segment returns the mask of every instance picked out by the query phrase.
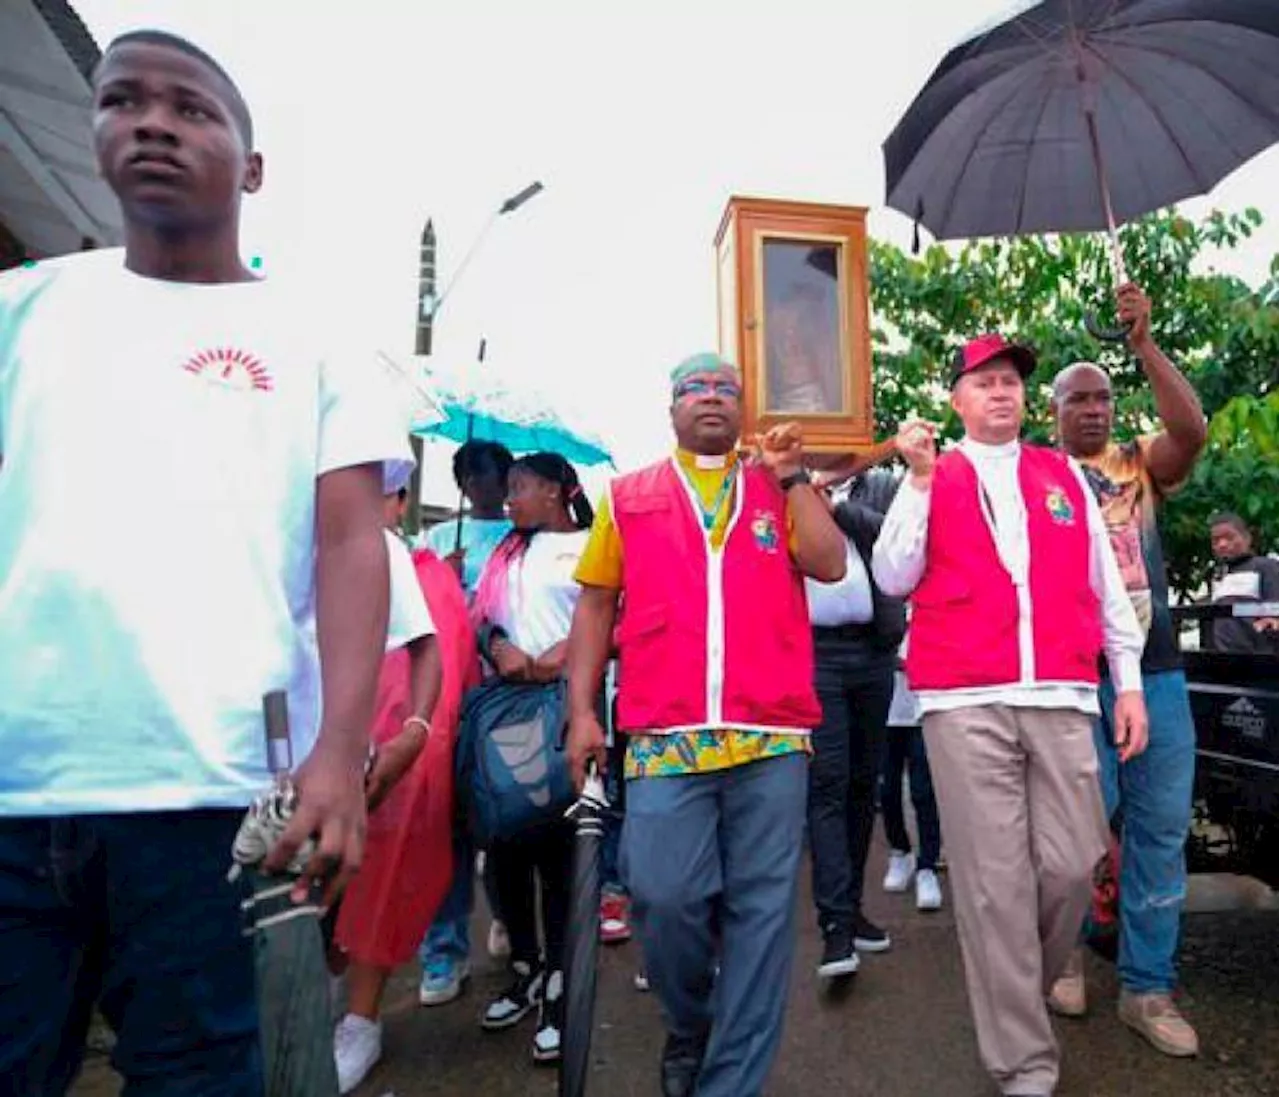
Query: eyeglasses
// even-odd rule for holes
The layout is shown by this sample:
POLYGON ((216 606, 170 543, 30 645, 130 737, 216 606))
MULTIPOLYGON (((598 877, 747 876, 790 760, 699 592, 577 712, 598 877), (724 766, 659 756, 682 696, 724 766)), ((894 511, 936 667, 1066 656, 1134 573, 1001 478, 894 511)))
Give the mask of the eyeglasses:
POLYGON ((703 397, 712 396, 735 400, 742 396, 742 388, 737 382, 723 379, 713 380, 692 378, 675 385, 674 396, 678 400, 688 397, 703 397))

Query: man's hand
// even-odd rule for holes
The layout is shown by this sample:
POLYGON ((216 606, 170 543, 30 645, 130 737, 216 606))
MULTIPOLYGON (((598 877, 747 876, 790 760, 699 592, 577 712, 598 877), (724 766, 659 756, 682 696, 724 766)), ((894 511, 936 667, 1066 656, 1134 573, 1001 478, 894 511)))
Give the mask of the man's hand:
POLYGON ((936 428, 933 424, 917 419, 913 419, 901 424, 895 442, 897 451, 907 465, 916 487, 926 488, 930 485, 937 458, 936 428))
POLYGON ((308 838, 315 837, 317 844, 315 852, 305 867, 292 892, 292 901, 300 903, 322 890, 321 906, 329 907, 361 865, 367 818, 362 757, 352 757, 325 746, 323 738, 294 776, 294 783, 298 793, 298 805, 286 829, 263 864, 267 872, 282 872, 308 838))
POLYGON ((1152 307, 1150 300, 1140 287, 1133 283, 1127 283, 1116 290, 1118 319, 1128 327, 1128 341, 1131 347, 1136 350, 1148 344, 1151 339, 1150 323, 1152 307))
POLYGON ((366 781, 366 796, 368 809, 371 813, 379 806, 393 788, 413 766, 426 742, 426 732, 422 725, 416 722, 409 724, 393 739, 378 748, 373 767, 366 781))
POLYGON ((804 458, 802 429, 797 423, 789 422, 774 427, 757 438, 757 451, 760 462, 779 480, 802 471, 804 458))
POLYGON ((584 786, 588 761, 594 758, 599 773, 604 774, 607 759, 606 736, 597 716, 591 711, 571 717, 565 747, 575 789, 581 793, 584 786))
POLYGON ((1114 709, 1113 722, 1116 744, 1121 762, 1126 762, 1145 751, 1148 741, 1148 721, 1144 698, 1140 690, 1118 693, 1114 709))

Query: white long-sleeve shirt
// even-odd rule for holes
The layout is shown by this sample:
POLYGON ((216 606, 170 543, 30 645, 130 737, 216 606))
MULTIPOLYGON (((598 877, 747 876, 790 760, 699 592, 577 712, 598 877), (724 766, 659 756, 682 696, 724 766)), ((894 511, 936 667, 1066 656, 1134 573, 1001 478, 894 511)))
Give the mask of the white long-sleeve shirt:
MULTIPOLYGON (((1026 509, 1018 478, 1019 442, 990 446, 965 437, 959 447, 975 468, 980 486, 991 506, 982 508, 1002 562, 1014 580, 1018 595, 1021 680, 1016 685, 920 691, 918 697, 922 712, 943 711, 975 705, 998 703, 1019 707, 1070 708, 1095 715, 1099 712, 1096 688, 1069 683, 1037 682, 1034 678, 1034 650, 1029 586, 1030 548, 1026 509)), ((1080 483, 1086 502, 1090 552, 1089 582, 1101 605, 1104 650, 1117 691, 1141 690, 1140 660, 1145 641, 1118 567, 1101 511, 1076 461, 1067 459, 1080 483)), ((919 489, 907 478, 887 513, 873 552, 872 571, 876 582, 889 596, 906 597, 918 586, 925 569, 931 491, 919 489)))
POLYGON ((846 572, 844 578, 833 583, 824 583, 808 578, 804 579, 811 624, 820 627, 837 627, 842 625, 869 623, 873 617, 873 603, 869 577, 861 556, 851 542, 846 537, 846 572))

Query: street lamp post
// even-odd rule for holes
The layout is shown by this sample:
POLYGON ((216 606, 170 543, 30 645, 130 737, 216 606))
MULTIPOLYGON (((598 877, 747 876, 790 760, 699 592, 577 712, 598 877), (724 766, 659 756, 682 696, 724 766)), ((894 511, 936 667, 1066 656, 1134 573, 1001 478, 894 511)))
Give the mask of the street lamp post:
MULTIPOLYGON (((436 296, 436 235, 432 221, 428 220, 421 236, 418 307, 415 317, 415 354, 430 356, 434 323, 445 301, 457 284, 498 220, 517 211, 545 188, 540 181, 535 181, 505 200, 485 222, 455 272, 440 294, 436 296)), ((423 450, 421 438, 413 434, 411 444, 416 464, 410 482, 410 497, 414 503, 407 518, 413 534, 420 529, 421 474, 423 450)))

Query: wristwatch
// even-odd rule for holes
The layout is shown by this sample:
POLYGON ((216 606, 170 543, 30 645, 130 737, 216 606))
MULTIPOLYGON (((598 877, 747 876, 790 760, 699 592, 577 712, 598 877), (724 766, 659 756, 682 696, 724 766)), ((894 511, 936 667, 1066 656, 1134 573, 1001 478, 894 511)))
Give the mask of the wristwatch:
POLYGON ((811 476, 807 469, 801 468, 800 470, 780 479, 780 485, 783 491, 787 492, 798 485, 811 483, 811 476))

